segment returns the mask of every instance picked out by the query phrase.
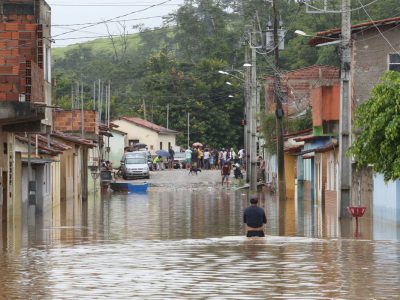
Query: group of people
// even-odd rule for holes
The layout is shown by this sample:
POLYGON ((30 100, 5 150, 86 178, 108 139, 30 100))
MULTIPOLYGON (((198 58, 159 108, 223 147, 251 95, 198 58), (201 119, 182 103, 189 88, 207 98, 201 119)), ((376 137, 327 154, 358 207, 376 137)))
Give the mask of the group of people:
POLYGON ((174 160, 175 152, 172 147, 169 147, 168 154, 169 152, 169 156, 165 158, 164 158, 160 155, 156 155, 153 159, 152 161, 154 170, 164 170, 165 168, 165 164, 164 159, 166 159, 167 164, 167 168, 170 169, 174 168, 174 160))
POLYGON ((234 163, 239 162, 243 167, 245 163, 245 154, 244 149, 240 149, 237 154, 233 148, 221 148, 220 150, 205 148, 199 146, 195 147, 189 148, 185 150, 185 162, 188 169, 192 166, 196 166, 197 168, 208 169, 222 169, 225 164, 229 162, 234 163))

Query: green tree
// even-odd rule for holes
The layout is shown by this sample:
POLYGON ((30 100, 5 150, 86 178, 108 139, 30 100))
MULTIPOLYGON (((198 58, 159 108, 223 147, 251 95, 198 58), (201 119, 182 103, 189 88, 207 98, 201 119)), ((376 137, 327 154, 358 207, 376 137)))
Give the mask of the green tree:
POLYGON ((381 77, 379 82, 373 89, 370 98, 365 102, 357 107, 355 115, 355 120, 354 125, 358 130, 353 143, 348 152, 355 156, 357 166, 365 166, 372 163, 374 171, 383 174, 385 181, 400 179, 400 72, 389 71, 381 77))

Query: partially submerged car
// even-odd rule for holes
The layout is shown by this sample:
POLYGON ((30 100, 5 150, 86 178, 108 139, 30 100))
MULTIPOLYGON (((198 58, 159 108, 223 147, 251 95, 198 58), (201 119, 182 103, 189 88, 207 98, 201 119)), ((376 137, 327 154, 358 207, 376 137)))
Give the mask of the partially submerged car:
POLYGON ((132 152, 128 152, 124 154, 121 161, 122 175, 123 179, 136 178, 144 178, 149 179, 150 177, 148 161, 147 157, 147 153, 144 151, 134 151, 132 152))

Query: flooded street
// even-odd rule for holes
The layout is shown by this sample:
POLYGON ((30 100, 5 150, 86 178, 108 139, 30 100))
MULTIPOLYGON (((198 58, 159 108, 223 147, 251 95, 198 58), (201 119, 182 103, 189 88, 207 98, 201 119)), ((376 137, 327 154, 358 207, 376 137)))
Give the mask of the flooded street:
POLYGON ((337 224, 316 210, 309 214, 305 208, 300 214, 299 205, 291 201, 279 207, 274 196, 265 191, 260 194, 260 205, 266 209, 268 221, 265 239, 245 239, 242 218, 243 209, 248 206, 248 196, 243 190, 235 191, 235 182, 230 188, 221 188, 218 181, 220 177, 218 171, 203 172, 199 177, 187 177, 186 173, 164 171, 161 178, 155 178, 147 194, 115 194, 107 191, 102 197, 92 197, 83 206, 81 215, 75 216, 72 226, 55 226, 36 229, 36 239, 32 240, 25 246, 18 247, 10 242, 0 251, 0 294, 2 299, 133 299, 321 299, 400 299, 400 244, 398 239, 379 239, 376 232, 384 231, 384 227, 376 230, 371 220, 361 218, 361 238, 354 239, 354 221, 337 224), (175 184, 167 185, 173 176, 175 184), (278 218, 279 211, 285 214, 278 218))

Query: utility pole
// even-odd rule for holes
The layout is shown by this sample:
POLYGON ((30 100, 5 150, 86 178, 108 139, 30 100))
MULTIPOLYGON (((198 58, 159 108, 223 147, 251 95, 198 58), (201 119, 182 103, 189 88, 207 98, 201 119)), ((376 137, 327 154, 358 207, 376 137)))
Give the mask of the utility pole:
POLYGON ((107 110, 107 125, 109 128, 110 124, 110 118, 111 112, 110 114, 111 102, 111 83, 109 79, 108 86, 108 93, 107 102, 108 100, 107 105, 108 105, 107 110))
POLYGON ((169 104, 167 104, 167 127, 165 128, 169 129, 169 104))
POLYGON ((249 149, 250 153, 250 191, 257 191, 257 165, 256 144, 257 118, 256 114, 257 110, 256 106, 257 100, 257 72, 256 65, 257 67, 256 56, 256 50, 255 45, 251 45, 251 92, 250 115, 250 145, 249 149))
MULTIPOLYGON (((250 102, 250 72, 249 68, 246 68, 244 73, 245 87, 245 100, 244 98, 245 104, 245 113, 246 119, 244 129, 244 144, 246 164, 246 182, 250 182, 250 146, 249 148, 250 142, 250 108, 249 110, 250 102)), ((247 42, 245 45, 245 55, 244 60, 246 63, 249 62, 249 46, 247 42)))
MULTIPOLYGON (((110 107, 111 97, 111 83, 109 79, 108 86, 107 103, 107 126, 110 130, 110 111, 111 105, 110 107)), ((107 160, 109 160, 110 152, 110 138, 108 135, 107 140, 107 160)))
POLYGON ((190 114, 188 111, 187 120, 187 146, 189 150, 190 144, 190 114))
POLYGON ((144 120, 147 120, 146 111, 146 106, 145 99, 143 99, 143 103, 144 113, 144 120))
POLYGON ((85 137, 84 126, 85 128, 84 119, 84 105, 83 88, 83 83, 81 78, 81 85, 80 83, 81 91, 81 122, 81 137, 83 138, 85 137))
POLYGON ((95 111, 96 107, 96 81, 94 81, 93 84, 93 111, 95 111))
MULTIPOLYGON (((97 98, 98 102, 98 110, 100 113, 100 105, 101 89, 101 81, 99 78, 98 83, 98 100, 97 98)), ((100 116, 100 124, 101 122, 101 114, 100 116)))
POLYGON ((340 218, 350 217, 347 211, 347 207, 350 205, 351 185, 351 176, 352 172, 351 163, 351 158, 346 156, 346 153, 350 145, 350 79, 351 57, 351 13, 350 9, 351 5, 351 0, 342 0, 342 27, 341 31, 342 35, 341 42, 341 91, 340 104, 339 147, 339 170, 340 174, 339 181, 339 185, 340 189, 339 193, 340 205, 340 218))
POLYGON ((74 84, 72 84, 71 87, 71 108, 73 111, 74 107, 74 84))
POLYGON ((283 124, 283 120, 284 112, 282 106, 282 102, 280 96, 280 86, 279 63, 279 43, 280 43, 278 34, 279 22, 278 17, 276 0, 272 0, 273 20, 273 27, 274 49, 275 70, 274 91, 274 97, 276 105, 276 125, 277 147, 278 178, 278 187, 279 201, 281 202, 286 200, 286 190, 285 175, 284 152, 283 124))

